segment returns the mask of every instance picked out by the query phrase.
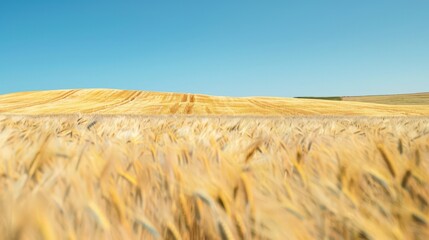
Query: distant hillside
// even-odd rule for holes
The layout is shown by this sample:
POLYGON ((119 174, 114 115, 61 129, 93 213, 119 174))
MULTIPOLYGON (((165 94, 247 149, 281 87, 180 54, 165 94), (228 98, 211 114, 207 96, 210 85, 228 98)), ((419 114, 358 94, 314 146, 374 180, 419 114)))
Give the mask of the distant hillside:
POLYGON ((429 105, 429 92, 424 93, 405 94, 383 95, 364 96, 346 97, 342 97, 342 100, 347 101, 353 101, 364 102, 384 104, 403 105, 429 105))
POLYGON ((357 96, 345 96, 341 97, 337 96, 327 97, 295 97, 301 99, 313 99, 326 100, 345 101, 349 101, 362 102, 382 104, 397 105, 429 105, 429 92, 424 93, 402 94, 383 95, 379 95, 357 96))
POLYGON ((39 91, 29 92, 24 92, 0 95, 0 114, 61 114, 84 113, 107 114, 136 114, 159 115, 184 114, 197 115, 261 115, 265 116, 284 115, 376 115, 380 116, 403 115, 429 115, 429 107, 410 105, 396 106, 347 101, 329 101, 314 99, 281 98, 269 97, 245 97, 241 98, 208 96, 209 95, 152 92, 104 89, 78 89, 74 90, 39 91))
POLYGON ((297 97, 295 98, 302 99, 311 99, 326 100, 330 100, 341 101, 342 99, 342 97, 297 97))

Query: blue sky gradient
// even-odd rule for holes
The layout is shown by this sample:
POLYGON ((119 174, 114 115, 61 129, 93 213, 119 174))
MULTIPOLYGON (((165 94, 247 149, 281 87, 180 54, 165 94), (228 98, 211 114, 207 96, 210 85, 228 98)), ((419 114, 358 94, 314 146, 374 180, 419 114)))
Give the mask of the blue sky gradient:
POLYGON ((233 1, 229 0, 205 1, 79 1, 18 1, 0 1, 0 94, 19 91, 80 88, 111 88, 194 93, 235 96, 334 96, 401 93, 429 91, 429 1, 366 0, 352 1, 329 0, 297 1, 233 1))

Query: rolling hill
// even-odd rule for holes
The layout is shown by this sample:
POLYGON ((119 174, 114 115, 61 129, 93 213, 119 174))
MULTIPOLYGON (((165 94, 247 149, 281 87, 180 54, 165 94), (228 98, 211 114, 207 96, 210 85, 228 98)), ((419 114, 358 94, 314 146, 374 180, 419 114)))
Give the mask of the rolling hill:
POLYGON ((271 97, 244 97, 240 98, 228 97, 220 97, 204 95, 123 90, 101 89, 79 89, 74 90, 65 90, 22 92, 0 95, 0 114, 72 114, 76 113, 89 114, 134 114, 157 115, 182 114, 201 115, 329 115, 361 115, 372 116, 429 115, 429 105, 393 105, 359 102, 355 99, 347 99, 348 101, 330 101, 314 99, 281 98, 271 97))
POLYGON ((401 105, 429 105, 429 92, 428 92, 423 93, 403 94, 381 95, 358 96, 342 97, 342 100, 347 101, 353 101, 364 102, 384 104, 401 105))
POLYGON ((382 104, 395 105, 429 105, 429 92, 421 92, 423 93, 400 94, 378 95, 353 96, 346 96, 316 97, 295 97, 298 99, 313 99, 326 100, 345 101, 349 101, 362 102, 382 104))

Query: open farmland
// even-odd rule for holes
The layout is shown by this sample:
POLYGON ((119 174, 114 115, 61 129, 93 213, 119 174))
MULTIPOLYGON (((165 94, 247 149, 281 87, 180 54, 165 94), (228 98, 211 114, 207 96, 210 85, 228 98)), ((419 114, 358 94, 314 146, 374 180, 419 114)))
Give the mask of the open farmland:
POLYGON ((0 121, 0 232, 3 239, 58 239, 62 238, 75 239, 429 239, 429 117, 278 117, 175 116, 79 115, 23 116, 2 115, 0 121))
POLYGON ((265 116, 306 115, 354 115, 377 116, 397 116, 420 115, 429 116, 429 105, 399 105, 378 104, 348 101, 330 101, 314 99, 305 99, 270 97, 223 97, 194 94, 164 93, 158 92, 100 89, 69 90, 24 92, 0 95, 0 113, 9 114, 31 114, 35 115, 46 114, 69 114, 73 113, 94 114, 122 114, 169 115, 173 114, 200 115, 253 115, 265 116))
POLYGON ((383 104, 400 105, 429 105, 429 93, 427 92, 425 93, 403 94, 382 95, 364 96, 358 96, 342 97, 341 99, 345 101, 352 101, 363 102, 383 104))

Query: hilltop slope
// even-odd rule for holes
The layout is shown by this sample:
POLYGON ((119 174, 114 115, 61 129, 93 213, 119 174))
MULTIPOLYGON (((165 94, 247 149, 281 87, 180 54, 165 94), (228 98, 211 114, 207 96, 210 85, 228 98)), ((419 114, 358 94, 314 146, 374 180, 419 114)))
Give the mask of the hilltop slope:
POLYGON ((345 101, 353 101, 384 104, 401 105, 429 105, 429 92, 425 93, 403 94, 381 95, 359 96, 342 97, 341 99, 345 101))
POLYGON ((83 113, 110 114, 146 114, 150 115, 169 114, 183 114, 206 115, 218 114, 227 115, 376 115, 381 116, 404 115, 429 115, 429 105, 422 105, 418 106, 406 105, 397 106, 357 102, 329 101, 310 99, 280 98, 268 97, 247 97, 241 98, 208 96, 204 95, 121 90, 101 89, 83 89, 79 90, 65 90, 45 91, 25 92, 0 95, 0 114, 60 114, 83 113))

